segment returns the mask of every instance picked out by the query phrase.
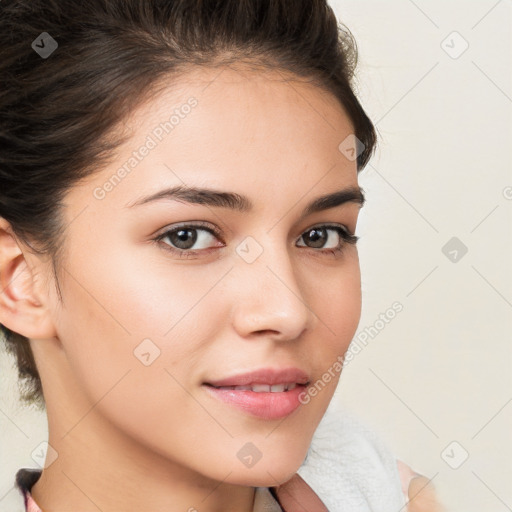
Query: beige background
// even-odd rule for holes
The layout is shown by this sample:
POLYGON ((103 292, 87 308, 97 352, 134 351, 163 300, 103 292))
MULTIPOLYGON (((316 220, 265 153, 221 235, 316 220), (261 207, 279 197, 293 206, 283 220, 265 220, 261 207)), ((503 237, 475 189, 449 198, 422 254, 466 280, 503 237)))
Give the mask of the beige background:
POLYGON ((338 17, 354 34, 360 50, 359 90, 362 101, 381 135, 380 149, 360 177, 368 198, 359 223, 363 298, 363 313, 357 336, 373 325, 382 328, 368 331, 368 342, 344 370, 339 389, 339 398, 379 432, 397 454, 419 472, 431 477, 449 510, 455 512, 504 512, 512 509, 512 167, 511 1, 332 1, 338 17), (453 263, 441 250, 455 236, 467 246, 468 252, 453 263), (404 309, 385 325, 375 322, 398 300, 404 309), (469 46, 458 58, 454 58, 464 48, 463 37, 469 46))
MULTIPOLYGON (((511 43, 512 1, 486 1, 338 0, 330 3, 355 36, 361 53, 357 86, 362 103, 377 127, 380 137, 378 153, 360 176, 368 201, 361 213, 358 229, 362 274, 363 314, 352 348, 355 355, 344 370, 337 398, 377 431, 395 453, 417 471, 432 478, 443 501, 452 512, 503 512, 512 509, 512 348, 512 211, 511 120, 512 116, 511 43), (403 307, 390 321, 395 303, 403 307), (454 236, 456 245, 443 248, 454 236), (462 255, 461 242, 468 250, 462 255)), ((20 409, 15 399, 15 375, 3 353, 0 357, 0 500, 11 493, 14 470, 24 466, 36 467, 30 453, 46 438, 45 414, 20 409)))

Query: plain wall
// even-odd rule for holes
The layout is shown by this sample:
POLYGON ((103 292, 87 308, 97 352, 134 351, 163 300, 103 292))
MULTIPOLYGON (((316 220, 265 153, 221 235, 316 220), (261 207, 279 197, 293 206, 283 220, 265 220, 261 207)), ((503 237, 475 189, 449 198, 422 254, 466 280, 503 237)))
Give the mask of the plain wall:
POLYGON ((347 25, 357 40, 360 56, 357 84, 361 101, 379 131, 379 150, 359 178, 368 200, 361 212, 359 225, 363 302, 362 318, 354 342, 360 350, 343 371, 338 390, 339 399, 375 428, 398 455, 417 471, 431 478, 448 510, 455 512, 500 512, 512 509, 512 160, 511 1, 398 1, 340 0, 331 2, 340 21, 347 25), (387 322, 394 302, 401 303, 404 309, 387 322), (443 247, 455 236, 454 246, 443 247))
MULTIPOLYGON (((363 298, 362 318, 351 349, 355 355, 342 374, 336 398, 374 428, 401 459, 433 481, 444 504, 452 512, 501 512, 512 508, 512 379, 511 375, 512 289, 512 204, 511 129, 512 107, 511 58, 512 1, 398 1, 330 1, 340 21, 347 25, 357 40, 360 58, 356 84, 361 101, 379 133, 379 150, 359 178, 367 198, 358 226, 363 298), (403 308, 397 313, 391 305, 398 304, 403 308)), ((47 437, 45 414, 19 408, 16 398, 15 374, 9 358, 0 353, 0 460, 8 462, 0 467, 0 499, 12 491, 13 474, 19 467, 36 467, 30 453, 47 437)))

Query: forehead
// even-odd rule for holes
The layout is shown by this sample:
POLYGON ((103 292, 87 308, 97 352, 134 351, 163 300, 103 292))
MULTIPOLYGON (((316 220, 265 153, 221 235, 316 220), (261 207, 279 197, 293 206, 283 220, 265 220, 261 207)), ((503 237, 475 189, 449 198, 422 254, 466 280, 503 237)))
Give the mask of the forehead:
MULTIPOLYGON (((323 141, 332 149, 332 142, 341 142, 345 135, 353 132, 352 124, 339 100, 332 94, 309 80, 278 69, 248 68, 242 64, 235 67, 205 68, 195 67, 181 75, 160 79, 154 87, 155 91, 124 120, 123 126, 140 141, 161 124, 170 121, 173 125, 172 134, 166 132, 165 143, 172 144, 174 139, 190 145, 204 144, 224 148, 231 141, 237 143, 240 151, 245 148, 239 144, 246 141, 264 140, 266 145, 278 145, 281 141, 294 137, 298 146, 305 140, 311 141, 310 147, 323 141), (192 110, 186 106, 193 101, 197 104, 192 110), (268 138, 277 134, 278 139, 268 138)), ((135 144, 136 140, 129 140, 127 149, 135 144)))
POLYGON ((122 122, 124 133, 130 137, 118 150, 115 161, 75 193, 91 196, 94 189, 100 187, 108 189, 107 203, 124 206, 142 192, 150 193, 168 185, 208 185, 242 191, 247 195, 252 191, 266 191, 266 197, 272 196, 272 190, 289 191, 292 198, 302 195, 301 191, 321 181, 319 192, 329 188, 357 183, 356 162, 348 160, 339 149, 339 144, 353 132, 353 127, 342 106, 332 94, 313 84, 282 71, 222 67, 218 68, 198 68, 178 77, 160 81, 158 92, 150 96, 122 122))

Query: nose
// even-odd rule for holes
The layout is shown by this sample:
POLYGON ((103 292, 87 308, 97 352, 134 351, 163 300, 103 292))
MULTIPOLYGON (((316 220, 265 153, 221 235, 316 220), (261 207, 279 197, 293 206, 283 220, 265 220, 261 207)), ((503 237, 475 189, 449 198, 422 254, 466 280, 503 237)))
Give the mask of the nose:
POLYGON ((313 328, 316 316, 307 302, 307 291, 301 285, 300 270, 292 260, 285 246, 269 242, 265 246, 263 251, 257 259, 250 264, 241 257, 236 261, 236 267, 230 276, 232 289, 230 293, 234 303, 233 312, 233 325, 238 334, 244 338, 256 335, 269 335, 276 340, 291 340, 299 338, 304 330, 313 328))

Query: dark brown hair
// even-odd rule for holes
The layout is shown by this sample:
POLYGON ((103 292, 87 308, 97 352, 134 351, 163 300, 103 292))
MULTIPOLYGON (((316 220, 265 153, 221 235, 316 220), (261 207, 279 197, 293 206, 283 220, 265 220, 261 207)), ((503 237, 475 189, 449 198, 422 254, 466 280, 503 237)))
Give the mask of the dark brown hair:
MULTIPOLYGON (((376 143, 375 129, 352 90, 357 58, 356 42, 348 29, 337 19, 325 0, 86 0, 2 0, 0 4, 0 77, 0 215, 10 223, 16 237, 38 254, 50 257, 59 295, 58 276, 64 239, 62 220, 62 200, 67 190, 105 165, 123 139, 114 135, 121 121, 154 91, 160 79, 183 75, 194 66, 220 66, 241 62, 291 72, 293 77, 309 79, 338 98, 352 122, 355 136, 362 142, 364 148, 357 158, 358 171, 362 170, 373 153, 376 143), (59 45, 50 55, 41 55, 36 48, 51 49, 51 40, 41 33, 48 33, 59 45)), ((0 325, 8 351, 16 357, 22 401, 44 407, 41 383, 32 352, 27 338, 0 325)))

